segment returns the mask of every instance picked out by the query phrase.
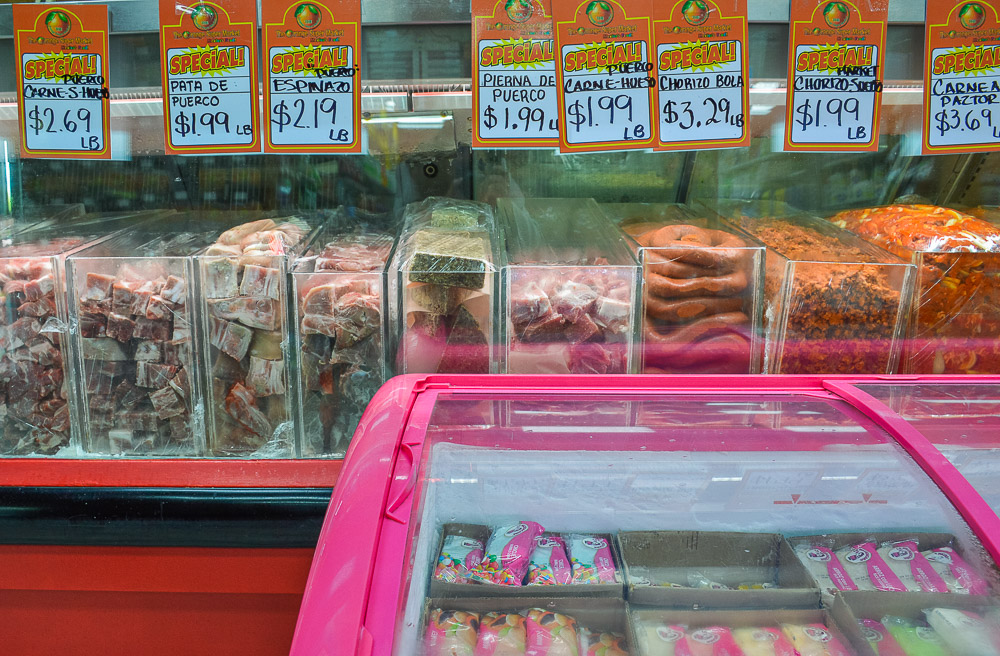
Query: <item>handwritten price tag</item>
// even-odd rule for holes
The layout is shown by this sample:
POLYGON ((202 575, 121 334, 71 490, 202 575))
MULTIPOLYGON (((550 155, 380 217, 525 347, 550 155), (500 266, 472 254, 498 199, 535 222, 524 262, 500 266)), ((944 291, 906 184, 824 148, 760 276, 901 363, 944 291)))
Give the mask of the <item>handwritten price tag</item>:
POLYGON ((258 124, 259 119, 256 42, 256 7, 246 0, 180 5, 174 0, 160 0, 162 64, 166 153, 174 154, 259 152, 258 124))
POLYGON ((655 44, 659 117, 657 150, 679 150, 749 146, 747 63, 747 13, 745 0, 684 0, 679 2, 654 4, 653 39, 655 44))
POLYGON ((359 66, 357 60, 361 20, 359 0, 291 0, 263 4, 264 46, 267 59, 264 76, 265 96, 265 152, 360 152, 360 87, 358 83, 359 66))
POLYGON ((109 159, 111 155, 109 118, 110 96, 108 85, 108 24, 107 7, 99 5, 81 6, 36 5, 16 4, 13 8, 18 75, 19 124, 21 137, 21 154, 25 157, 66 157, 96 159, 109 159))
POLYGON ((878 147, 878 127, 881 101, 885 34, 888 4, 887 0, 835 0, 817 3, 813 0, 793 0, 792 4, 785 142, 785 150, 816 151, 875 151, 878 147))
POLYGON ((924 89, 924 154, 955 153, 1000 150, 1000 31, 996 4, 984 1, 974 2, 947 0, 927 3, 925 80, 924 89))
POLYGON ((649 148, 655 143, 651 116, 653 89, 656 85, 649 40, 650 20, 646 14, 650 6, 636 0, 620 3, 610 0, 579 2, 557 0, 553 8, 556 26, 556 42, 560 60, 557 66, 560 115, 560 151, 575 152, 649 148))
POLYGON ((473 99, 475 120, 473 143, 474 147, 497 147, 518 148, 553 147, 558 144, 558 111, 554 48, 549 0, 473 0, 474 27, 474 77, 478 80, 473 99))

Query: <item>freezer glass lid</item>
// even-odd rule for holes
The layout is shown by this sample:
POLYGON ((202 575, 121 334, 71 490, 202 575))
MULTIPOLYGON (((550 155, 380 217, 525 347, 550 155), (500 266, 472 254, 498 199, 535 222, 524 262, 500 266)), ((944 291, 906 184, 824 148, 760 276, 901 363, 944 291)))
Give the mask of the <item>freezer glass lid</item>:
POLYGON ((776 641, 826 640, 824 654, 870 654, 862 619, 899 633, 936 631, 949 640, 948 621, 991 622, 997 573, 990 558, 953 505, 890 435, 852 405, 825 393, 693 392, 622 396, 588 393, 440 393, 431 414, 418 470, 394 644, 394 654, 659 654, 660 641, 743 640, 766 635, 776 641))
POLYGON ((935 445, 957 468, 996 512, 1000 515, 1000 384, 971 384, 958 382, 954 383, 914 384, 869 384, 857 386, 886 404, 935 445))

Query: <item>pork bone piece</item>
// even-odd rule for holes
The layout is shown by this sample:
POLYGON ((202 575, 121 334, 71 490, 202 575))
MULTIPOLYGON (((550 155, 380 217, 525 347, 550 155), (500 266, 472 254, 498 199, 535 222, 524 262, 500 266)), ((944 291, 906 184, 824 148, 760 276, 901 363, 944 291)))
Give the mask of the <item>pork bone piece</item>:
POLYGON ((136 364, 136 385, 140 387, 149 388, 159 388, 166 387, 177 372, 177 366, 139 361, 136 364))
POLYGON ((112 338, 102 337, 96 338, 85 338, 81 339, 82 349, 82 357, 86 360, 122 362, 129 359, 126 353, 118 342, 112 338))
POLYGON ((218 319, 210 318, 211 325, 210 334, 210 343, 217 348, 237 361, 242 360, 249 348, 253 335, 252 331, 248 328, 233 322, 218 319))
POLYGON ((205 296, 210 299, 235 297, 238 293, 238 265, 236 259, 223 257, 208 259, 204 266, 204 280, 205 296))
POLYGON ((420 230, 413 234, 415 250, 410 263, 409 281, 438 284, 451 287, 459 287, 478 290, 484 286, 488 259, 488 250, 485 237, 480 233, 452 232, 428 230, 420 230))
POLYGON ((172 332, 171 321, 157 321, 142 317, 135 320, 135 328, 132 336, 138 339, 159 341, 162 342, 170 340, 172 332))
POLYGON ((81 297, 83 300, 100 301, 109 297, 113 285, 116 277, 108 275, 91 272, 86 273, 84 288, 81 297))
POLYGON ((164 300, 174 305, 185 305, 186 281, 182 278, 169 274, 159 294, 164 300))
POLYGON ((240 284, 239 293, 244 296, 255 296, 271 298, 277 300, 281 298, 282 276, 278 269, 253 265, 247 265, 244 270, 243 277, 240 284))
POLYGON ((268 360, 251 356, 249 372, 246 379, 246 384, 257 397, 285 394, 285 389, 283 370, 284 364, 282 360, 268 360))
POLYGON ((132 339, 135 328, 135 323, 127 316, 118 315, 113 312, 108 317, 108 321, 106 331, 107 336, 116 340, 122 343, 126 343, 132 339))
POLYGON ((256 405, 256 399, 251 391, 238 382, 231 387, 225 399, 224 406, 228 415, 250 432, 265 439, 271 438, 272 428, 266 416, 256 405))
POLYGON ((208 301, 209 312, 217 318, 232 321, 237 321, 247 327, 273 331, 278 328, 279 319, 278 304, 275 300, 265 297, 239 297, 226 299, 216 299, 208 301))
POLYGON ((234 245, 239 246, 244 239, 253 233, 275 229, 277 224, 272 219, 261 219, 236 226, 222 233, 216 241, 217 244, 224 245, 234 245))
POLYGON ((167 386, 150 394, 149 397, 158 418, 164 420, 174 417, 183 415, 186 411, 185 405, 182 399, 171 386, 167 386))

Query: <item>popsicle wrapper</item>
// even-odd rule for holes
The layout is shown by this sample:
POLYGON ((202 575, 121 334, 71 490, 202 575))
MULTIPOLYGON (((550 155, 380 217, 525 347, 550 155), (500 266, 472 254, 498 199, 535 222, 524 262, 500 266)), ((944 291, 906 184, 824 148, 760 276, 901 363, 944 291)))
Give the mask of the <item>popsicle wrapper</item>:
POLYGON ((771 627, 747 627, 732 630, 733 637, 745 656, 798 656, 794 647, 779 629, 771 627))
POLYGON ((566 548, 562 539, 558 537, 541 536, 535 539, 535 546, 530 558, 528 574, 528 585, 565 585, 570 583, 572 578, 572 568, 566 553, 566 548))
POLYGON ((930 627, 906 618, 887 616, 882 618, 882 623, 907 656, 949 656, 941 637, 930 627))
POLYGON ((852 656, 852 652, 847 649, 825 625, 817 623, 804 625, 782 624, 781 629, 785 636, 801 656, 852 656))
POLYGON ((882 623, 871 619, 863 619, 858 620, 862 634, 879 656, 908 656, 902 649, 882 623))
POLYGON ((877 545, 873 542, 864 542, 852 546, 844 557, 853 565, 858 566, 863 564, 867 571, 867 578, 875 590, 906 592, 907 588, 878 552, 877 545))
MULTIPOLYGON (((829 548, 819 545, 810 545, 810 546, 797 548, 800 558, 804 557, 808 569, 815 572, 815 567, 810 562, 825 565, 826 575, 833 586, 836 590, 857 590, 858 588, 844 567, 838 556, 829 548)), ((818 581, 822 587, 826 587, 826 581, 818 581)))
POLYGON ((922 554, 930 563, 932 567, 936 564, 945 565, 958 586, 958 592, 976 595, 987 595, 988 587, 985 581, 969 567, 967 563, 951 547, 943 547, 922 552, 922 554))
POLYGON ((446 582, 463 584, 469 582, 470 572, 480 566, 484 553, 483 544, 478 540, 458 535, 450 535, 445 537, 434 575, 434 579, 446 582))
POLYGON ((927 620, 953 654, 961 654, 971 656, 1000 656, 1000 645, 995 626, 989 626, 982 616, 970 611, 949 608, 932 608, 924 611, 927 620))
POLYGON ((743 656, 743 652, 736 642, 729 628, 720 626, 713 626, 688 631, 682 639, 675 645, 675 656, 743 656))
POLYGON ((523 616, 512 613, 503 613, 491 612, 483 616, 480 626, 478 639, 473 656, 523 656, 526 648, 526 622, 523 616))
POLYGON ((569 555, 572 566, 572 584, 590 584, 613 583, 617 581, 616 570, 608 541, 603 538, 591 535, 573 535, 567 536, 569 551, 569 555))
POLYGON ((488 583, 513 586, 520 586, 528 570, 530 555, 534 545, 534 540, 544 532, 544 528, 536 522, 525 521, 513 525, 498 527, 491 535, 482 561, 478 567, 470 571, 471 578, 488 583))
POLYGON ((592 632, 586 629, 580 629, 581 656, 630 656, 625 638, 621 634, 592 632))
POLYGON ((526 615, 527 646, 525 652, 525 656, 579 656, 579 637, 576 622, 573 618, 556 612, 539 609, 530 609, 526 615))
POLYGON ((452 611, 436 609, 430 612, 429 620, 424 643, 426 656, 474 656, 474 649, 476 644, 479 621, 477 614, 460 611, 452 611))
POLYGON ((908 579, 912 578, 913 585, 908 585, 901 574, 900 578, 908 589, 915 591, 947 593, 948 588, 946 583, 933 567, 929 561, 920 553, 918 544, 911 540, 904 540, 887 545, 880 551, 885 551, 889 560, 887 561, 890 566, 903 567, 908 579), (908 570, 904 569, 908 566, 908 570))

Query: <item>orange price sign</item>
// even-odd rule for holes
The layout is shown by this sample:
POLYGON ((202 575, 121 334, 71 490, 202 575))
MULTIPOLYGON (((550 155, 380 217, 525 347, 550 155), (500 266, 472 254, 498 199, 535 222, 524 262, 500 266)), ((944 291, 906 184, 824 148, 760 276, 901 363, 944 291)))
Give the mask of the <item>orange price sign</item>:
POLYGON ((554 0, 553 11, 556 44, 560 150, 564 152, 604 151, 651 148, 655 142, 652 114, 655 78, 650 37, 650 0, 554 0))
POLYGON ((550 0, 472 0, 473 22, 473 78, 477 80, 473 95, 474 118, 473 147, 542 148, 558 146, 558 106, 550 0))
POLYGON ((986 0, 929 0, 926 9, 926 31, 923 130, 923 154, 980 152, 1000 150, 1000 14, 997 3, 986 0))
POLYGON ((37 158, 111 159, 108 49, 108 11, 106 5, 14 4, 13 9, 17 80, 18 115, 22 157, 37 158))
POLYGON ((746 0, 673 0, 653 5, 653 40, 657 77, 658 137, 657 150, 682 150, 745 147, 750 145, 746 0))
POLYGON ((877 151, 878 144, 888 0, 791 0, 788 85, 784 147, 786 151, 877 151))
POLYGON ((361 153, 361 121, 359 59, 361 10, 360 0, 281 0, 262 4, 264 61, 264 119, 265 151, 276 153, 361 153))
POLYGON ((179 4, 177 0, 160 0, 161 52, 164 107, 165 148, 166 154, 211 154, 260 152, 256 32, 256 3, 250 0, 207 0, 189 5, 179 4))

